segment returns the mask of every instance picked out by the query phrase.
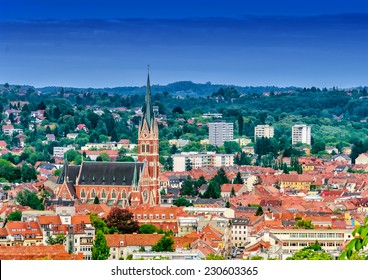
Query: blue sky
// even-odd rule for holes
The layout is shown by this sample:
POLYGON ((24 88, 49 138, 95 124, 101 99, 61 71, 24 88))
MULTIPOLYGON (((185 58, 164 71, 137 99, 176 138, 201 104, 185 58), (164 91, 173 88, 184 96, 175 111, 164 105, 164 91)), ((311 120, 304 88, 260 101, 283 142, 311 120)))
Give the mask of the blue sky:
POLYGON ((0 62, 0 83, 4 82, 42 86, 108 87, 145 84, 146 64, 151 64, 151 80, 155 85, 184 80, 241 85, 311 86, 344 87, 367 85, 368 43, 368 5, 366 1, 354 0, 304 1, 300 0, 214 1, 80 1, 0 0, 0 62))

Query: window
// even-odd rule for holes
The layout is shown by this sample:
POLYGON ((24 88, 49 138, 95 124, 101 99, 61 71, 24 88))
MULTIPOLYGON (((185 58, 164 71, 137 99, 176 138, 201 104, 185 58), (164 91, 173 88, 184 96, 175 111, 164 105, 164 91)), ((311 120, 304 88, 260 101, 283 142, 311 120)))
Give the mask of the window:
POLYGON ((125 199, 126 199, 126 192, 124 189, 122 192, 122 198, 125 199))
POLYGON ((146 153, 149 153, 150 152, 149 148, 149 144, 146 144, 146 153))
POLYGON ((104 199, 106 198, 106 193, 105 189, 103 189, 101 194, 101 198, 104 199))
POLYGON ((141 219, 141 215, 139 213, 137 216, 137 219, 141 219))
POLYGON ((150 214, 149 217, 151 219, 153 219, 153 214, 150 214))
POLYGON ((91 194, 91 198, 94 198, 96 195, 95 189, 92 189, 91 194))
POLYGON ((145 153, 145 147, 144 143, 141 147, 141 148, 142 151, 140 152, 145 153))
POLYGON ((159 219, 159 214, 156 214, 156 219, 159 219))
POLYGON ((174 215, 172 214, 170 214, 170 219, 174 219, 174 215))
POLYGON ((84 188, 81 190, 81 195, 80 193, 81 197, 81 198, 85 198, 86 194, 84 188))
POLYGON ((143 216, 144 219, 147 219, 147 215, 145 213, 143 216))
POLYGON ((166 217, 166 215, 164 214, 162 214, 162 219, 165 219, 166 217))
POLYGON ((112 196, 110 196, 114 199, 116 199, 117 195, 116 196, 116 192, 114 188, 112 191, 112 196))

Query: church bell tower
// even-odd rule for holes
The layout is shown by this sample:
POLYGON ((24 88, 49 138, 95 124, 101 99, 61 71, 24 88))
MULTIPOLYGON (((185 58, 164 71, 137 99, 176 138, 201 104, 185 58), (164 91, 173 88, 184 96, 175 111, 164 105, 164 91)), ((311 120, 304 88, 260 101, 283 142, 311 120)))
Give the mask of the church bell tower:
POLYGON ((159 175, 159 140, 158 125, 153 112, 151 93, 150 78, 148 72, 147 80, 146 93, 142 119, 138 131, 138 162, 145 162, 145 167, 141 175, 141 184, 140 189, 142 204, 158 205, 160 204, 159 181, 158 179, 159 175))

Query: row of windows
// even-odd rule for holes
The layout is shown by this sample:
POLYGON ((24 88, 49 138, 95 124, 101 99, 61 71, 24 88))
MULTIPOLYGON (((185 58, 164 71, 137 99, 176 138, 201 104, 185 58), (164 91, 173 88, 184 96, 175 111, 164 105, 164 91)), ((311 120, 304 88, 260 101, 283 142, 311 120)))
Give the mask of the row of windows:
POLYGON ((238 239, 238 237, 233 237, 232 236, 232 240, 237 240, 241 241, 239 240, 246 240, 246 237, 239 237, 240 238, 238 239))
POLYGON ((243 231, 241 231, 237 232, 239 231, 234 231, 233 234, 246 234, 246 231, 241 232, 243 231))
MULTIPOLYGON (((105 189, 102 189, 101 191, 100 198, 104 199, 107 197, 107 193, 105 189)), ((111 193, 111 198, 114 199, 118 198, 118 194, 114 188, 111 193)), ((82 198, 86 198, 86 192, 84 188, 82 190, 81 188, 80 197, 82 198)), ((95 189, 92 189, 90 193, 90 198, 94 198, 96 197, 96 193, 95 189)), ((121 193, 121 197, 122 199, 126 199, 127 197, 126 191, 124 189, 121 193)))
MULTIPOLYGON (((146 215, 148 214, 143 214, 143 218, 143 219, 147 219, 147 217, 152 220, 154 217, 154 215, 153 214, 149 214, 149 216, 146 215)), ((160 215, 159 214, 155 214, 155 220, 156 219, 160 219, 160 215)), ((161 219, 166 219, 166 215, 164 214, 162 214, 161 217, 161 219)), ((137 219, 141 219, 142 217, 141 213, 140 215, 139 213, 137 216, 137 219)), ((170 219, 174 219, 174 215, 172 214, 170 214, 170 219)), ((133 213, 133 218, 135 218, 135 216, 133 213)))
POLYGON ((344 234, 342 233, 290 233, 290 238, 343 238, 344 234))
MULTIPOLYGON (((283 242, 283 246, 300 247, 305 247, 310 246, 315 244, 311 242, 283 242)), ((344 244, 337 242, 319 242, 319 244, 323 247, 332 247, 341 246, 344 244)))

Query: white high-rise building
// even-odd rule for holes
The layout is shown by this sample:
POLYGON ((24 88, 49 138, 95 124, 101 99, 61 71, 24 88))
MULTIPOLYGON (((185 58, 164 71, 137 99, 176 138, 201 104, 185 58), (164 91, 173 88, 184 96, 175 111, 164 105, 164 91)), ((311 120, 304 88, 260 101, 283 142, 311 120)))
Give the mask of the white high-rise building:
POLYGON ((306 125, 294 125, 292 128, 292 144, 295 144, 299 142, 311 145, 311 127, 306 125))
POLYGON ((233 123, 220 122, 216 122, 214 123, 210 123, 208 124, 209 130, 209 143, 212 145, 217 146, 221 146, 223 145, 225 141, 229 141, 233 140, 233 123))
POLYGON ((257 138, 265 137, 266 138, 270 138, 274 137, 274 127, 269 125, 257 125, 255 128, 254 134, 255 140, 255 142, 257 138))
POLYGON ((172 155, 173 161, 173 171, 176 172, 186 171, 186 168, 188 161, 192 169, 195 169, 205 167, 226 167, 234 165, 234 154, 217 154, 214 152, 201 153, 195 152, 183 152, 179 154, 172 155))

